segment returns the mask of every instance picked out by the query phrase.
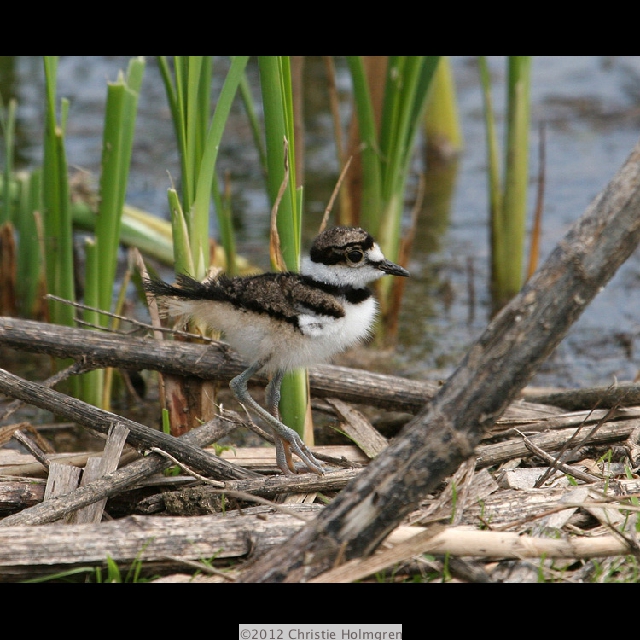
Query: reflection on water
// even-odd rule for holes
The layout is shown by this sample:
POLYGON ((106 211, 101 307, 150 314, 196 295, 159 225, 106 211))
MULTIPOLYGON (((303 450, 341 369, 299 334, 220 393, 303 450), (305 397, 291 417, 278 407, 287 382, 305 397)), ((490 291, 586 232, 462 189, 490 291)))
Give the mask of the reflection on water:
MULTIPOLYGON (((428 168, 423 208, 414 244, 400 323, 396 369, 408 376, 442 378, 456 365, 469 343, 486 327, 488 312, 488 250, 485 137, 478 73, 473 57, 452 58, 465 146, 456 166, 428 168)), ((640 57, 593 57, 535 57, 533 63, 530 210, 534 207, 538 124, 546 122, 546 183, 541 260, 619 168, 635 144, 640 130, 640 57)), ((537 385, 585 386, 635 378, 637 370, 634 359, 640 312, 639 257, 636 252, 593 303, 533 381, 537 385)), ((180 178, 172 125, 160 75, 153 58, 149 56, 141 95, 127 200, 132 205, 168 217, 166 190, 180 178)), ((61 56, 58 74, 58 96, 70 98, 67 141, 68 163, 99 176, 103 114, 107 82, 128 65, 128 57, 61 56)), ((239 102, 235 105, 219 154, 220 173, 231 172, 232 205, 240 250, 262 267, 268 267, 268 204, 249 127, 239 102)), ((324 75, 320 58, 307 59, 308 78, 304 103, 306 132, 305 240, 312 238, 337 178, 338 172, 328 97, 321 89, 324 75)), ((41 163, 44 79, 40 57, 0 57, 0 91, 5 104, 12 95, 18 98, 18 167, 29 168, 41 163)), ((494 103, 499 110, 504 103, 504 59, 498 56, 489 59, 494 77, 494 103)), ((337 59, 338 87, 344 99, 342 119, 349 117, 348 79, 343 62, 337 59)), ((257 87, 257 66, 251 62, 248 71, 251 86, 257 87)), ((227 65, 221 58, 214 63, 214 71, 221 72, 227 65)), ((416 158, 416 172, 421 171, 421 158, 416 158)))

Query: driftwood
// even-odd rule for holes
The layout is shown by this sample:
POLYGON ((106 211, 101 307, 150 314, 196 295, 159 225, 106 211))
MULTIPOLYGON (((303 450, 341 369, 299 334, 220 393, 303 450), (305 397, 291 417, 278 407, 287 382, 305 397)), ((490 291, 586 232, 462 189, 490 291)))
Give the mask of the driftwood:
POLYGON ((339 556, 347 560, 372 553, 396 525, 467 458, 472 455, 477 444, 560 341, 591 300, 635 249, 640 239, 640 147, 639 143, 615 177, 568 232, 546 261, 515 298, 500 312, 470 349, 457 369, 429 404, 407 426, 401 435, 322 511, 315 522, 292 537, 287 544, 257 561, 243 576, 244 581, 301 581, 312 578, 329 568, 339 556))
MULTIPOLYGON (((129 337, 0 316, 0 344, 24 351, 42 353, 63 358, 73 358, 81 362, 85 369, 98 368, 109 366, 135 370, 149 369, 172 375, 187 376, 228 381, 246 369, 247 365, 236 353, 218 343, 207 345, 129 337)), ((320 398, 337 398, 347 402, 366 404, 382 408, 415 413, 431 399, 439 387, 437 383, 417 381, 333 365, 323 365, 308 369, 312 394, 320 398)), ((266 383, 266 378, 257 376, 252 382, 266 383)))
POLYGON ((597 407, 601 409, 606 409, 616 406, 635 406, 640 405, 640 385, 633 383, 621 383, 615 386, 599 387, 545 392, 533 390, 524 390, 523 394, 529 402, 550 404, 571 411, 578 410, 584 407, 597 407))

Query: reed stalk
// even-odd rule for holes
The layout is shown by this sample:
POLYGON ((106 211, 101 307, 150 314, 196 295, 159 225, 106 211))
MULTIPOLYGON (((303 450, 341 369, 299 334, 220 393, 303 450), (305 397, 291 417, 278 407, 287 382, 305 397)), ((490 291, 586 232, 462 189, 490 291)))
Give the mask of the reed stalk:
MULTIPOLYGON (((208 233, 209 211, 214 180, 217 179, 215 171, 219 147, 234 97, 242 80, 249 56, 232 56, 230 68, 225 79, 204 143, 201 166, 196 183, 195 200, 193 206, 195 220, 206 220, 206 235, 201 240, 201 251, 208 257, 209 252, 208 233)), ((235 256, 235 242, 229 214, 222 206, 218 211, 219 226, 222 231, 223 246, 227 257, 235 256)), ((202 231, 204 232, 205 223, 201 222, 202 231)))
POLYGON ((479 57, 479 67, 485 105, 490 223, 492 315, 496 313, 521 289, 523 282, 523 260, 526 225, 526 208, 528 181, 528 156, 529 148, 531 56, 509 56, 508 62, 507 112, 504 153, 504 175, 501 182, 498 146, 491 93, 491 84, 486 57, 479 57))
POLYGON ((20 315, 24 317, 42 317, 42 303, 38 295, 44 276, 42 269, 42 254, 36 216, 42 209, 41 171, 36 170, 32 172, 20 175, 17 179, 21 186, 16 218, 16 227, 19 237, 17 260, 17 272, 19 276, 17 284, 17 292, 20 315))
POLYGON ((15 133, 16 103, 16 99, 10 99, 6 109, 6 115, 1 95, 0 97, 0 128, 2 132, 4 140, 4 166, 3 171, 4 185, 2 195, 2 206, 0 209, 0 226, 4 223, 12 221, 11 199, 9 195, 9 189, 10 177, 13 171, 15 148, 15 133))
MULTIPOLYGON (((56 121, 56 102, 57 56, 44 56, 46 102, 43 177, 43 199, 44 209, 43 216, 45 272, 48 292, 66 300, 75 301, 74 282, 72 221, 69 206, 68 181, 67 176, 68 172, 64 136, 69 101, 62 99, 60 125, 56 121)), ((49 300, 50 318, 52 322, 72 327, 74 323, 73 307, 54 300, 49 300)))
MULTIPOLYGON (((422 124, 430 85, 439 60, 439 56, 389 56, 382 106, 380 132, 376 130, 374 110, 362 56, 348 56, 348 61, 353 83, 353 92, 362 146, 363 194, 359 219, 361 224, 377 237, 384 254, 393 261, 399 261, 406 184, 417 136, 422 124)), ((392 298, 393 279, 383 279, 380 283, 380 301, 382 322, 378 325, 377 334, 378 339, 383 338, 386 314, 392 298)))
POLYGON ((463 136, 458 115, 456 93, 450 56, 442 56, 437 66, 433 79, 425 111, 424 126, 426 137, 426 143, 427 157, 431 159, 446 160, 457 156, 463 148, 463 136))
MULTIPOLYGON (((86 260, 85 301, 89 306, 112 312, 122 216, 125 204, 126 188, 128 179, 137 111, 137 102, 146 64, 142 57, 130 60, 126 75, 121 72, 117 80, 108 84, 103 134, 99 205, 95 225, 95 239, 85 243, 86 260)), ((104 409, 109 409, 111 393, 111 376, 105 376, 104 370, 96 370, 83 377, 83 399, 104 409)), ((109 326, 109 316, 86 310, 83 319, 92 325, 105 328, 109 326)))
MULTIPOLYGON (((220 204, 218 185, 214 184, 217 155, 224 128, 234 97, 243 78, 248 56, 233 56, 212 118, 209 124, 209 103, 211 92, 212 58, 200 56, 174 56, 174 78, 171 74, 166 56, 160 56, 158 60, 173 118, 181 161, 182 185, 181 209, 184 221, 174 217, 174 235, 183 236, 185 226, 193 271, 188 274, 199 279, 203 278, 209 263, 209 212, 212 198, 220 204)), ((229 217, 223 207, 216 207, 225 255, 230 258, 235 255, 234 239, 229 217)), ((186 259, 181 256, 177 263, 184 264, 186 259)), ((173 211, 177 211, 174 201, 171 205, 173 211)), ((228 270, 234 271, 235 265, 228 270)))
MULTIPOLYGON (((296 178, 294 118, 290 60, 288 56, 260 56, 258 60, 264 112, 264 125, 266 145, 267 183, 271 205, 275 204, 287 170, 288 180, 277 210, 276 227, 285 269, 299 272, 300 264, 303 189, 297 186, 296 178)), ((312 429, 305 429, 308 403, 307 384, 307 371, 298 370, 285 375, 282 385, 282 398, 280 410, 283 421, 301 435, 308 444, 312 444, 312 429)), ((274 238, 272 237, 271 263, 273 268, 278 268, 278 256, 274 254, 274 238)))
MULTIPOLYGON (((83 310, 83 320, 90 325, 97 327, 104 325, 105 316, 97 311, 101 306, 99 283, 100 279, 99 275, 100 269, 98 250, 98 244, 96 238, 86 238, 84 244, 85 266, 85 287, 84 304, 93 308, 83 310)), ((105 375, 105 369, 95 369, 81 375, 82 400, 99 408, 105 408, 103 398, 105 375)))

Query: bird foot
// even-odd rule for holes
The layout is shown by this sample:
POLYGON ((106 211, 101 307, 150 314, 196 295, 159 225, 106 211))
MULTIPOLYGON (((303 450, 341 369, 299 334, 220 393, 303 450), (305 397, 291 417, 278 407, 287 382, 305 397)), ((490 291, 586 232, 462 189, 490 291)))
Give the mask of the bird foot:
MULTIPOLYGON (((322 463, 317 459, 295 431, 287 426, 275 417, 271 415, 258 406, 258 411, 263 418, 270 426, 276 448, 276 464, 285 475, 298 474, 291 453, 293 452, 300 458, 309 471, 324 476, 324 469, 322 463)), ((255 432, 266 439, 270 439, 268 435, 254 422, 246 405, 241 401, 241 405, 245 412, 249 422, 255 432)))
POLYGON ((277 465, 285 475, 290 475, 298 473, 292 458, 291 452, 295 453, 303 462, 309 471, 320 475, 324 475, 324 469, 321 462, 317 459, 295 431, 281 423, 277 430, 273 427, 274 436, 276 445, 276 461, 277 465))

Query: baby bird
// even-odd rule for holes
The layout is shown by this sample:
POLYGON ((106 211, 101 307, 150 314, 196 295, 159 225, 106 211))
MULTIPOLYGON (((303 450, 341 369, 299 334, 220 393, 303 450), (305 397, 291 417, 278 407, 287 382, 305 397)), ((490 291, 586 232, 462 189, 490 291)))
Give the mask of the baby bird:
POLYGON ((231 380, 230 386, 238 401, 262 417, 272 430, 276 445, 276 462, 284 474, 296 473, 291 453, 295 453, 310 471, 320 474, 324 473, 323 467, 295 431, 281 422, 278 410, 281 383, 285 372, 321 363, 369 336, 377 311, 377 302, 366 285, 385 275, 410 276, 407 270, 385 258, 379 246, 368 232, 360 228, 334 227, 322 232, 315 238, 308 257, 302 261, 301 273, 273 272, 250 276, 228 277, 224 274, 201 282, 179 273, 176 287, 159 280, 145 280, 144 288, 155 296, 163 315, 192 319, 223 332, 227 342, 251 364, 245 371, 231 380), (265 392, 266 411, 250 396, 247 385, 250 378, 259 371, 272 376, 265 392))

